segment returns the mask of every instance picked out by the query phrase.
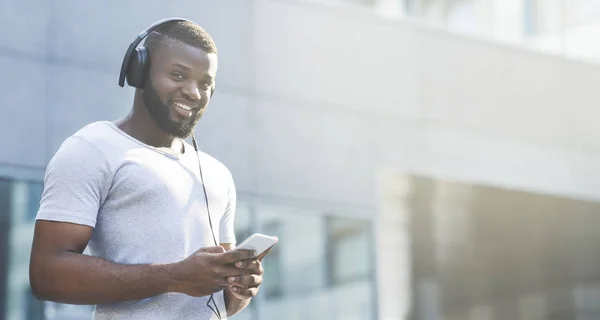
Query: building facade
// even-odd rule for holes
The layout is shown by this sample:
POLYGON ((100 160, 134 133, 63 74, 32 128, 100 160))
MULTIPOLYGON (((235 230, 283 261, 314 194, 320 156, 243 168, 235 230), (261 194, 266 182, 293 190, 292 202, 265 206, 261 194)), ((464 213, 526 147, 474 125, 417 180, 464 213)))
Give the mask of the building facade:
MULTIPOLYGON (((217 2, 138 0, 100 5, 79 1, 0 1, 0 25, 2 29, 0 51, 0 111, 0 151, 0 275, 0 319, 80 319, 90 314, 90 308, 44 303, 31 298, 27 269, 34 219, 42 189, 44 168, 64 139, 88 122, 117 119, 129 111, 133 90, 117 87, 118 72, 125 49, 137 34, 154 21, 169 16, 181 16, 197 21, 214 36, 220 51, 216 94, 196 133, 202 148, 226 164, 234 175, 240 198, 236 224, 239 239, 255 231, 278 235, 282 241, 266 262, 267 276, 261 296, 237 319, 436 319, 440 314, 460 316, 466 314, 478 319, 527 318, 529 310, 516 303, 489 307, 490 303, 470 304, 462 300, 445 301, 439 291, 462 289, 443 276, 434 276, 435 247, 428 237, 453 240, 452 224, 431 224, 444 216, 407 203, 405 193, 420 184, 411 177, 506 188, 589 201, 600 198, 599 136, 595 118, 600 74, 596 65, 517 46, 450 33, 443 29, 388 19, 359 5, 390 9, 416 18, 457 16, 479 1, 458 1, 468 8, 457 13, 455 6, 436 8, 437 1, 357 1, 358 6, 297 0, 241 0, 217 2), (416 212, 427 212, 430 220, 413 221, 416 212), (419 227, 428 232, 415 239, 419 227)), ((547 300, 549 306, 576 296, 588 302, 596 297, 593 288, 547 300)), ((449 210, 450 221, 461 218, 461 208, 472 206, 459 192, 457 210, 449 210)), ((428 187, 419 197, 430 198, 436 188, 428 187)), ((582 307, 578 303, 563 305, 574 310, 582 307)))

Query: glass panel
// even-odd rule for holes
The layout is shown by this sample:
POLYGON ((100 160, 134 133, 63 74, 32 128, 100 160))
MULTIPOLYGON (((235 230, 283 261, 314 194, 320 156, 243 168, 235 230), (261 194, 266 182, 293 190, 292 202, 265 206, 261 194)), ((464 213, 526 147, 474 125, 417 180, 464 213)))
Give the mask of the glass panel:
POLYGON ((26 319, 30 319, 32 320, 37 319, 41 320, 44 319, 44 304, 35 298, 34 298, 30 288, 25 288, 23 295, 23 300, 26 301, 25 307, 26 319))
POLYGON ((265 272, 263 287, 266 298, 261 301, 261 319, 328 319, 374 319, 374 287, 371 278, 371 258, 370 224, 356 220, 328 218, 322 211, 298 209, 281 206, 260 206, 260 223, 265 234, 279 236, 280 242, 264 262, 265 272))
POLYGON ((43 182, 14 181, 9 183, 9 188, 1 188, 1 192, 7 193, 8 200, 7 213, 10 217, 10 228, 7 233, 9 246, 8 254, 7 287, 7 307, 6 314, 8 320, 19 320, 82 319, 91 318, 92 306, 74 306, 42 302, 33 297, 30 289, 29 278, 29 260, 35 219, 39 205, 43 188, 43 182))
POLYGON ((11 220, 10 222, 11 214, 11 191, 12 183, 7 180, 0 179, 0 318, 4 318, 8 316, 10 307, 8 306, 9 302, 8 299, 9 295, 7 291, 8 289, 7 283, 8 277, 7 270, 9 258, 10 242, 10 235, 9 235, 11 220))
POLYGON ((323 291, 327 287, 326 260, 326 231, 325 220, 314 212, 281 206, 262 206, 258 208, 261 226, 264 233, 279 237, 280 242, 272 252, 264 261, 265 274, 264 279, 265 299, 261 301, 261 319, 328 319, 332 319, 329 313, 327 294, 323 291))
POLYGON ((88 319, 92 319, 93 306, 85 306, 75 305, 61 304, 50 302, 46 302, 45 305, 44 312, 46 316, 45 320, 69 320, 88 319))
POLYGON ((25 217, 26 220, 34 224, 39 208, 40 202, 43 190, 43 182, 29 182, 28 185, 28 204, 27 213, 25 217))
POLYGON ((362 280, 360 281, 355 281, 336 287, 331 293, 331 303, 330 307, 335 314, 335 316, 331 319, 348 320, 365 320, 374 319, 374 295, 375 297, 374 287, 371 281, 367 280, 362 280))
POLYGON ((305 294, 326 287, 325 248, 325 221, 319 216, 309 212, 282 207, 260 207, 261 226, 266 232, 274 232, 270 235, 279 237, 280 241, 274 255, 270 255, 265 259, 265 263, 273 263, 271 264, 281 271, 270 271, 280 275, 278 279, 273 279, 269 282, 276 282, 282 295, 305 294))
POLYGON ((372 319, 374 308, 374 287, 372 281, 373 277, 373 251, 371 239, 370 222, 329 217, 328 222, 328 239, 329 255, 331 262, 329 267, 331 283, 334 287, 331 293, 332 299, 332 308, 335 313, 335 319, 372 319))
POLYGON ((30 203, 29 194, 29 183, 19 181, 10 183, 9 194, 9 211, 11 224, 9 232, 8 269, 7 314, 9 320, 41 319, 43 304, 37 300, 31 295, 29 281, 29 257, 31 249, 31 240, 33 236, 33 223, 27 221, 27 217, 30 203))
POLYGON ((328 225, 330 256, 332 261, 330 269, 332 284, 337 285, 367 278, 371 275, 371 257, 369 223, 361 221, 357 221, 334 218, 330 218, 328 225))

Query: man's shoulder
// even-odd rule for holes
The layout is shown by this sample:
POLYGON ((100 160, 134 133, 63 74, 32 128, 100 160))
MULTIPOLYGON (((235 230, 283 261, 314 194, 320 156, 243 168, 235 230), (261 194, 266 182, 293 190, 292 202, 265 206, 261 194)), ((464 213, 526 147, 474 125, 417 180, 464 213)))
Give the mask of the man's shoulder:
POLYGON ((108 134, 114 131, 111 127, 111 123, 107 121, 97 121, 88 124, 82 127, 75 132, 70 136, 66 139, 77 137, 82 138, 91 142, 105 139, 109 136, 108 134))
POLYGON ((200 150, 198 152, 200 156, 202 166, 207 166, 211 171, 215 171, 218 172, 223 175, 229 177, 232 175, 228 167, 221 161, 206 152, 200 150))
POLYGON ((112 160, 110 150, 105 149, 106 144, 104 141, 107 135, 107 125, 102 122, 95 122, 84 126, 66 138, 57 149, 47 165, 47 171, 51 169, 52 172, 63 172, 72 174, 78 170, 86 174, 92 171, 100 173, 109 173, 112 169, 112 160), (89 169, 94 167, 94 170, 89 169))
POLYGON ((103 155, 104 157, 111 153, 110 149, 114 148, 115 141, 115 132, 111 127, 111 123, 107 121, 96 121, 88 124, 82 127, 64 139, 56 153, 67 153, 73 157, 81 157, 91 153, 95 155, 103 155))
POLYGON ((130 145, 132 141, 124 136, 113 122, 107 121, 97 121, 88 124, 82 127, 65 139, 65 141, 76 140, 84 141, 104 151, 109 152, 113 149, 122 149, 122 148, 130 145))

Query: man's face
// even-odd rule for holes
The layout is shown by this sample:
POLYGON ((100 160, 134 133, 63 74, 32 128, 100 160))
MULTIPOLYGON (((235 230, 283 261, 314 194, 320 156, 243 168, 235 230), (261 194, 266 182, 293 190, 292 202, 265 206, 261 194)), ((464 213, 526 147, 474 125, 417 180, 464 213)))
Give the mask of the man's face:
POLYGON ((144 103, 153 119, 164 132, 177 137, 186 138, 192 133, 196 124, 204 113, 210 99, 210 95, 216 75, 217 65, 217 54, 210 54, 201 49, 193 47, 178 41, 171 41, 156 50, 151 56, 150 74, 142 94, 144 103))

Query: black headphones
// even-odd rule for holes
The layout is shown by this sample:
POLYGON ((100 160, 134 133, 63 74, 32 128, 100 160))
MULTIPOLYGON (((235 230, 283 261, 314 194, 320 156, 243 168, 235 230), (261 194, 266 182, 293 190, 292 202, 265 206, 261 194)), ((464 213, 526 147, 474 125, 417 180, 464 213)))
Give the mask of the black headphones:
MULTIPOLYGON (((124 87, 125 78, 130 86, 137 88, 143 88, 145 80, 148 74, 150 63, 147 48, 138 46, 145 37, 158 27, 168 22, 179 21, 192 21, 182 18, 167 18, 158 21, 151 25, 144 31, 138 35, 130 45, 126 52, 122 65, 119 78, 119 86, 124 87)), ((218 246, 215 236, 209 209, 208 197, 203 177, 198 146, 197 141, 192 133, 192 141, 197 156, 200 178, 203 186, 203 190, 206 201, 206 206, 210 228, 215 246, 218 246)), ((207 306, 217 315, 218 319, 222 319, 219 308, 214 300, 213 293, 207 302, 207 306), (209 304, 212 301, 214 308, 209 304)), ((214 92, 214 84, 211 93, 211 97, 214 92)))
MULTIPOLYGON (((119 86, 124 87, 125 79, 127 80, 128 85, 137 88, 143 88, 145 80, 148 75, 150 64, 148 51, 146 47, 138 47, 145 37, 157 28, 166 23, 171 22, 183 21, 192 22, 190 20, 182 18, 168 18, 159 20, 151 25, 145 30, 138 35, 130 45, 125 54, 120 72, 119 81, 119 86)), ((211 90, 211 98, 214 93, 214 84, 211 90)))

